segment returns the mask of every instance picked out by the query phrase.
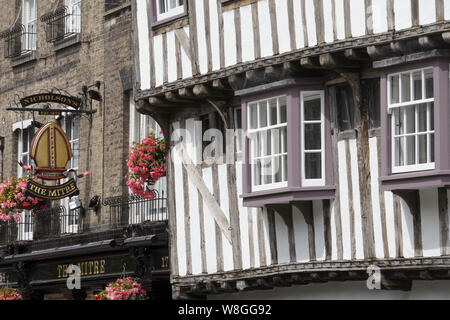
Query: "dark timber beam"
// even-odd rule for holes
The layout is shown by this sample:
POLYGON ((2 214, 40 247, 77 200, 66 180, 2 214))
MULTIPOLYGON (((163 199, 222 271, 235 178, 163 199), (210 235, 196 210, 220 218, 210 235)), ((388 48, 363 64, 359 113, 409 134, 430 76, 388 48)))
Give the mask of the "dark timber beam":
POLYGON ((317 57, 305 57, 300 59, 300 66, 307 69, 322 69, 322 68, 319 62, 319 58, 317 57))
POLYGON ((354 61, 353 62, 345 59, 344 57, 336 54, 327 53, 319 56, 319 62, 321 66, 325 69, 340 69, 357 68, 359 67, 357 63, 354 61))
POLYGON ((347 49, 344 51, 344 55, 347 59, 351 60, 360 61, 365 61, 370 59, 369 54, 368 56, 367 50, 359 49, 355 49, 351 48, 353 49, 347 49))
POLYGON ((204 98, 208 97, 213 98, 227 98, 231 96, 232 94, 232 90, 225 89, 221 90, 212 87, 204 84, 198 84, 193 87, 192 91, 194 95, 200 98, 204 98))
POLYGON ((240 73, 242 74, 234 74, 229 76, 228 78, 228 82, 233 90, 240 90, 245 88, 247 80, 246 78, 246 74, 244 73, 240 73))
POLYGON ((274 66, 265 67, 264 78, 267 82, 274 82, 280 80, 282 76, 283 70, 283 66, 281 65, 278 65, 274 66))
POLYGON ((245 74, 247 81, 249 81, 256 84, 261 83, 264 79, 264 69, 258 69, 254 70, 250 70, 245 73, 245 74))
POLYGON ((180 105, 179 104, 167 101, 165 98, 153 96, 154 97, 149 97, 148 100, 150 104, 151 105, 157 107, 180 107, 180 105))

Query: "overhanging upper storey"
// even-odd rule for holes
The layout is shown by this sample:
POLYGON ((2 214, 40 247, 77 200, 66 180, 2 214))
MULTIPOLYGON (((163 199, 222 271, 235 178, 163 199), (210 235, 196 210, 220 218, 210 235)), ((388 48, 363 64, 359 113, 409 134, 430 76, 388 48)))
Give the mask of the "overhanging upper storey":
MULTIPOLYGON (((191 0, 180 1, 178 6, 187 12, 162 24, 154 24, 155 0, 133 1, 135 49, 135 87, 138 99, 156 96, 163 99, 166 93, 236 75, 264 67, 275 67, 287 62, 298 64, 300 59, 302 66, 320 65, 319 55, 336 53, 352 62, 368 58, 368 53, 375 59, 385 58, 385 52, 378 47, 391 47, 392 43, 418 37, 435 36, 442 40, 441 34, 450 30, 450 24, 446 21, 450 16, 450 4, 442 0, 380 0, 366 1, 338 0, 245 0, 227 1, 211 0, 207 1, 191 0)), ((395 54, 401 54, 402 47, 397 45, 395 54)), ((425 40, 421 45, 428 46, 425 40)))

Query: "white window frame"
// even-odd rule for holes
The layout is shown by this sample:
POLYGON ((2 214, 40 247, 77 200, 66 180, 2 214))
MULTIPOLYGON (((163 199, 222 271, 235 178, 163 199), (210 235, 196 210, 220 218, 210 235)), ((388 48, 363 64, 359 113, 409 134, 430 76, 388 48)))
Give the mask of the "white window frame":
POLYGON ((301 179, 302 187, 325 186, 325 158, 326 154, 325 152, 326 148, 325 143, 325 94, 323 90, 315 90, 311 91, 300 91, 300 103, 301 125, 301 166, 301 179), (315 150, 305 150, 305 124, 321 124, 321 149, 315 150), (321 103, 321 119, 309 121, 305 120, 304 111, 305 111, 304 106, 305 99, 305 95, 320 95, 321 103), (306 179, 305 156, 306 153, 310 153, 321 154, 321 179, 306 179))
MULTIPOLYGON (((171 18, 177 15, 181 14, 185 12, 184 4, 184 0, 181 0, 182 4, 177 6, 174 8, 168 9, 166 12, 160 13, 160 1, 164 1, 166 5, 167 8, 169 6, 168 5, 171 0, 154 0, 156 3, 156 15, 157 21, 160 21, 171 18)), ((181 1, 179 0, 174 0, 177 1, 181 1)))
MULTIPOLYGON (((269 183, 256 185, 255 180, 254 166, 256 165, 256 161, 255 156, 257 147, 254 139, 255 135, 261 132, 267 132, 276 129, 286 128, 286 140, 287 142, 287 137, 288 119, 287 115, 288 105, 288 97, 285 93, 284 95, 276 95, 263 99, 249 101, 246 106, 247 110, 247 132, 250 144, 249 157, 251 168, 251 179, 252 191, 262 191, 283 188, 288 186, 288 172, 286 169, 286 175, 284 178, 283 161, 281 161, 280 166, 281 166, 282 182, 269 183), (251 110, 250 112, 251 105, 257 104, 257 122, 259 128, 260 118, 260 113, 259 102, 265 102, 268 104, 268 100, 277 99, 277 117, 280 118, 280 110, 279 99, 284 97, 286 100, 286 122, 274 125, 269 125, 271 122, 271 118, 269 107, 267 107, 267 126, 262 128, 254 129, 251 128, 251 110)), ((286 142, 285 150, 280 150, 281 152, 276 154, 272 154, 268 156, 261 156, 257 159, 269 158, 286 157, 286 166, 288 166, 288 146, 286 142)), ((271 150, 273 150, 274 140, 271 134, 271 150)), ((273 166, 272 168, 272 177, 274 177, 273 166)), ((266 146, 265 141, 262 145, 266 146)), ((283 131, 279 131, 281 135, 283 131)), ((261 136, 265 139, 264 135, 261 136)))
POLYGON ((69 34, 69 36, 74 33, 81 33, 81 9, 82 9, 81 5, 82 5, 81 0, 65 0, 65 6, 66 6, 68 10, 67 14, 69 14, 66 19, 65 24, 65 34, 69 34))
MULTIPOLYGON (((241 124, 241 128, 238 128, 237 124, 238 114, 241 114, 242 110, 242 107, 237 107, 233 109, 234 123, 234 129, 238 132, 235 132, 235 151, 237 156, 241 158, 242 154, 243 147, 242 122, 241 124)), ((242 121, 242 116, 241 119, 242 121)))
POLYGON ((22 0, 22 23, 25 29, 25 33, 22 37, 22 51, 26 50, 32 51, 36 50, 37 36, 37 0, 22 0), (34 12, 30 14, 29 9, 30 11, 29 3, 33 3, 34 12))
MULTIPOLYGON (((393 174, 398 173, 414 172, 419 171, 431 170, 435 169, 435 161, 431 163, 431 148, 435 148, 431 144, 431 135, 435 135, 435 129, 429 130, 431 121, 430 116, 430 108, 435 108, 434 104, 435 98, 435 92, 433 92, 433 98, 426 98, 426 93, 425 70, 431 70, 433 75, 433 82, 435 76, 433 67, 425 67, 423 68, 416 69, 395 73, 389 74, 387 78, 387 100, 388 112, 391 116, 391 170, 393 174), (409 136, 415 136, 415 160, 416 164, 408 165, 396 166, 395 157, 396 152, 395 147, 395 139, 398 138, 404 139, 409 136), (393 110, 400 108, 415 108, 415 133, 405 133, 397 135, 395 133, 395 116, 393 110), (419 121, 418 116, 418 106, 426 103, 427 107, 427 130, 423 132, 418 132, 418 125, 419 121), (422 135, 427 135, 427 163, 419 164, 419 141, 418 137, 422 135), (405 102, 402 102, 402 74, 410 74, 410 94, 409 101, 405 102), (421 93, 422 96, 420 100, 414 100, 414 83, 413 73, 421 72, 421 80, 422 84, 421 93), (398 76, 399 82, 398 93, 399 91, 399 103, 391 103, 392 94, 391 89, 391 82, 392 78, 398 76)), ((408 153, 406 140, 404 146, 403 162, 406 163, 406 158, 408 153)), ((405 123, 405 118, 403 120, 405 123)))
MULTIPOLYGON (((70 234, 75 234, 79 232, 78 227, 79 223, 78 210, 75 210, 74 215, 76 223, 72 225, 71 220, 72 214, 69 206, 70 198, 65 198, 61 200, 61 205, 65 207, 66 210, 64 222, 64 227, 65 233, 70 234)), ((70 117, 72 123, 76 118, 78 122, 78 137, 74 137, 73 132, 71 132, 71 137, 69 141, 70 145, 72 149, 72 154, 74 154, 74 143, 78 141, 78 158, 77 165, 79 162, 79 150, 80 142, 79 144, 80 136, 80 118, 75 117, 70 113, 63 113, 63 117, 61 118, 62 124, 62 128, 67 136, 67 118, 70 117)), ((67 169, 71 169, 78 170, 78 165, 76 167, 72 167, 74 159, 73 156, 68 163, 67 169)), ((61 184, 67 182, 71 178, 61 180, 61 184)), ((75 196, 71 198, 78 198, 78 196, 75 196)), ((73 126, 71 123, 71 130, 72 130, 73 126)))

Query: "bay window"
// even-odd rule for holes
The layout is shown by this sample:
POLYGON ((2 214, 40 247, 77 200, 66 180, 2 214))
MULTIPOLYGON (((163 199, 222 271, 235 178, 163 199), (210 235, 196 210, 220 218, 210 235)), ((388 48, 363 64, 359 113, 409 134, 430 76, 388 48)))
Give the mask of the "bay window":
POLYGON ((392 115, 392 173, 423 170, 434 169, 434 103, 433 80, 433 68, 428 68, 389 75, 388 82, 388 109, 392 115))
POLYGON ((403 65, 382 71, 380 84, 381 98, 382 171, 381 182, 383 190, 418 189, 428 187, 444 187, 450 184, 450 148, 448 144, 450 132, 449 125, 449 61, 443 57, 407 65, 403 65))
POLYGON ((250 158, 252 165, 252 186, 254 191, 287 186, 287 139, 286 96, 281 96, 249 103, 248 107, 250 116, 249 119, 248 135, 251 140, 251 149, 250 158))
POLYGON ((178 18, 187 16, 187 0, 151 0, 151 7, 150 5, 152 20, 152 26, 156 27, 156 26, 178 19, 178 18))
POLYGON ((287 79, 271 85, 273 89, 263 86, 237 91, 236 94, 242 96, 242 118, 244 138, 243 143, 243 201, 245 206, 261 206, 266 204, 287 203, 291 201, 330 199, 334 197, 333 173, 331 157, 331 136, 325 133, 331 131, 330 125, 329 108, 326 103, 325 92, 319 79, 315 85, 313 79, 311 85, 299 86, 296 79, 287 79))

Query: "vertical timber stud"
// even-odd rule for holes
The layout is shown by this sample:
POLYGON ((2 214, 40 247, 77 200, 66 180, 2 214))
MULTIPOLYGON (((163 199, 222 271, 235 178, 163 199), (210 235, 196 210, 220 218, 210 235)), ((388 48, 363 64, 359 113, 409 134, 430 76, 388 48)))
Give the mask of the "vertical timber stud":
POLYGON ((439 218, 440 230, 440 235, 441 255, 443 256, 448 255, 449 249, 448 236, 449 228, 448 209, 448 205, 447 188, 439 188, 438 191, 439 218))
POLYGON ((287 227, 288 233, 287 237, 288 237, 289 250, 290 260, 291 263, 296 263, 297 259, 296 257, 295 238, 295 234, 293 222, 293 206, 288 204, 281 204, 277 205, 268 205, 267 207, 275 211, 280 215, 287 227))
POLYGON ((210 15, 209 0, 203 0, 204 15, 205 23, 205 36, 206 40, 207 56, 207 60, 208 72, 212 72, 212 58, 211 37, 211 31, 210 15))
POLYGON ((288 16, 289 30, 290 40, 290 44, 291 50, 295 50, 296 48, 296 32, 295 28, 294 11, 293 0, 287 0, 288 16))
POLYGON ((403 257, 403 243, 402 226, 401 209, 400 198, 394 194, 394 217, 395 231, 396 253, 396 257, 403 257))
MULTIPOLYGON (((232 148, 231 155, 227 155, 227 159, 232 159, 232 163, 227 163, 227 179, 229 207, 230 221, 232 242, 233 256, 233 264, 235 270, 242 270, 242 256, 241 241, 240 222, 240 218, 238 204, 238 193, 236 183, 237 180, 236 175, 236 168, 235 155, 234 148, 232 148)), ((231 129, 235 127, 234 122, 234 118, 232 115, 233 110, 230 107, 228 110, 227 116, 229 120, 231 129)))
POLYGON ((219 39, 219 45, 220 63, 220 67, 221 69, 225 67, 225 53, 224 32, 224 24, 223 19, 222 6, 221 1, 217 1, 217 9, 218 19, 219 39))
POLYGON ((255 2, 251 4, 252 17, 253 35, 253 42, 254 49, 255 59, 259 59, 261 56, 260 38, 259 27, 259 20, 257 2, 256 4, 255 2))
POLYGON ((260 261, 260 266, 267 266, 266 249, 264 232, 264 228, 263 215, 264 213, 262 208, 258 208, 257 211, 257 219, 258 239, 258 246, 260 261))
POLYGON ((189 2, 189 34, 191 50, 191 52, 192 74, 195 75, 199 74, 198 48, 197 29, 196 9, 195 0, 188 0, 189 2))
POLYGON ((423 255, 422 243, 421 220, 420 199, 420 195, 418 190, 397 190, 392 192, 403 199, 409 208, 411 215, 412 213, 413 219, 414 241, 414 251, 416 257, 422 257, 423 255))
POLYGON ((167 42, 167 33, 163 33, 162 35, 163 53, 162 51, 163 57, 163 82, 164 84, 168 82, 168 61, 167 42))
POLYGON ((350 0, 344 0, 344 12, 345 34, 345 38, 347 39, 352 37, 351 24, 351 11, 350 0))
MULTIPOLYGON (((379 191, 380 206, 380 210, 382 230, 383 248, 384 254, 384 258, 389 258, 388 238, 387 233, 386 210, 385 197, 385 193, 381 189, 380 185, 378 185, 379 191)), ((382 169, 381 158, 381 137, 377 135, 376 139, 377 143, 378 167, 378 172, 380 173, 382 169)))
POLYGON ((336 0, 332 0, 332 13, 333 35, 333 40, 336 41, 338 37, 337 36, 337 26, 336 9, 336 0))
POLYGON ((269 11, 271 27, 272 41, 273 55, 275 55, 279 54, 278 34, 277 30, 277 26, 276 7, 275 0, 268 0, 269 6, 269 11))
POLYGON ((351 256, 352 260, 356 260, 356 247, 355 224, 355 214, 353 198, 354 193, 353 192, 352 172, 351 169, 351 157, 349 140, 347 139, 345 142, 346 166, 347 177, 348 193, 348 202, 350 221, 350 228, 351 250, 351 256))
POLYGON ((444 12, 445 14, 444 1, 445 0, 435 0, 436 6, 436 18, 437 22, 444 21, 445 19, 444 12))
MULTIPOLYGON (((334 217, 336 228, 336 240, 337 256, 338 260, 343 260, 343 252, 342 229, 341 217, 340 210, 340 199, 339 178, 339 165, 338 161, 333 161, 333 172, 335 185, 337 186, 335 192, 335 200, 333 201, 334 211, 334 217)), ((330 105, 331 123, 333 129, 332 144, 332 155, 338 155, 338 141, 337 137, 338 133, 337 122, 338 124, 337 115, 337 109, 336 92, 335 87, 329 87, 328 92, 330 105)))
POLYGON ((412 27, 416 27, 419 26, 419 0, 411 0, 411 13, 412 27))
POLYGON ((306 5, 305 1, 307 0, 301 0, 301 4, 302 20, 302 25, 304 40, 304 46, 307 47, 309 46, 308 32, 307 28, 306 15, 306 5))
POLYGON ((366 34, 370 35, 373 34, 373 15, 372 0, 365 0, 365 5, 366 23, 366 34))
POLYGON ((363 231, 364 257, 367 258, 375 258, 374 236, 373 223, 373 215, 371 199, 371 183, 370 160, 369 133, 368 135, 369 124, 368 109, 367 103, 364 103, 361 96, 361 86, 359 74, 355 73, 340 73, 347 81, 352 89, 357 113, 357 154, 358 160, 359 182, 360 199, 362 231, 363 231))
MULTIPOLYGON (((217 272, 222 272, 224 269, 223 251, 222 236, 222 232, 220 228, 217 223, 216 221, 215 223, 216 245, 217 268, 217 272)), ((213 191, 214 197, 219 205, 220 203, 220 190, 218 182, 219 181, 218 172, 218 167, 217 163, 213 163, 212 168, 211 166, 212 173, 213 187, 213 191)))
MULTIPOLYGON (((147 1, 148 30, 149 52, 149 56, 150 62, 149 60, 150 68, 150 84, 151 88, 157 87, 156 86, 156 79, 154 69, 155 71, 154 56, 154 44, 152 26, 152 15, 150 14, 151 10, 150 5, 151 7, 151 1, 147 1)), ((137 20, 137 15, 136 18, 137 20)))
POLYGON ((319 45, 324 43, 325 41, 324 30, 324 26, 323 5, 323 0, 315 0, 314 3, 315 20, 317 37, 317 42, 319 45))
POLYGON ((326 260, 328 261, 332 259, 332 244, 331 229, 330 208, 330 199, 326 199, 322 201, 323 205, 323 209, 324 219, 323 218, 324 226, 324 230, 325 248, 325 252, 326 260))
MULTIPOLYGON (((140 71, 140 66, 139 47, 137 23, 137 0, 131 0, 133 20, 132 21, 132 32, 133 54, 134 59, 133 80, 133 88, 134 94, 136 96, 137 90, 141 88, 140 71)), ((3 181, 3 176, 2 179, 3 181)))
POLYGON ((240 8, 236 8, 235 10, 234 8, 234 22, 235 26, 236 44, 236 53, 237 63, 241 63, 242 61, 242 46, 241 27, 241 23, 240 8))
POLYGON ((386 5, 387 12, 388 30, 388 31, 392 31, 395 30, 395 17, 394 4, 394 0, 387 0, 387 7, 386 5))
POLYGON ((275 213, 273 209, 269 208, 267 208, 268 223, 269 231, 269 238, 271 257, 271 265, 277 265, 278 263, 277 243, 276 234, 275 217, 275 213))

